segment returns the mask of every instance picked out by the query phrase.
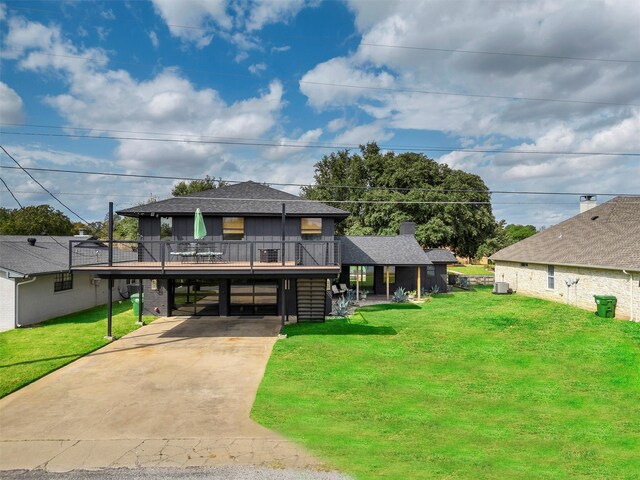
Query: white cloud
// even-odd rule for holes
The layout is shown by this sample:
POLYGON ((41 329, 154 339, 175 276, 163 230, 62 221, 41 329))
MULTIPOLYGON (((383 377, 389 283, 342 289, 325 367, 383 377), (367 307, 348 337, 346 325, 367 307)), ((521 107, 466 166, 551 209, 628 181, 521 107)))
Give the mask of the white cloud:
POLYGON ((393 133, 385 128, 384 124, 377 122, 368 124, 360 125, 349 129, 336 137, 333 141, 336 145, 342 145, 346 146, 351 145, 363 145, 372 141, 381 142, 387 141, 393 138, 393 133))
POLYGON ((214 26, 210 24, 210 20, 218 27, 228 31, 232 26, 232 19, 227 13, 227 2, 223 0, 182 0, 178 2, 174 0, 152 0, 156 10, 165 21, 172 35, 185 41, 192 42, 199 48, 207 47, 213 38, 214 26))
POLYGON ((249 10, 247 22, 247 30, 254 31, 262 29, 265 25, 275 23, 286 22, 297 14, 304 6, 304 0, 258 0, 249 10))
MULTIPOLYGON (((68 84, 68 92, 45 96, 44 101, 66 119, 68 127, 92 127, 94 132, 109 135, 109 130, 156 132, 168 132, 160 138, 210 141, 218 138, 259 137, 276 128, 282 106, 283 88, 279 81, 272 81, 268 88, 258 95, 227 104, 214 89, 198 88, 174 69, 167 69, 147 80, 136 80, 123 70, 105 69, 106 57, 102 51, 80 50, 63 38, 58 29, 30 23, 14 23, 15 30, 10 30, 7 39, 32 39, 14 43, 7 42, 7 46, 17 56, 22 68, 36 71, 51 68, 63 76, 68 84), (96 60, 79 62, 66 56, 80 55, 96 60), (39 31, 41 35, 38 40, 21 32, 39 31), (48 56, 49 51, 65 56, 48 56)), ((181 173, 196 175, 209 170, 206 165, 218 165, 225 151, 222 146, 212 143, 187 143, 145 142, 130 140, 118 140, 117 164, 129 170, 152 169, 176 174, 177 164, 181 173)))
POLYGON ((308 97, 310 105, 317 108, 325 108, 329 106, 351 104, 363 97, 370 97, 381 98, 385 93, 365 89, 369 88, 391 88, 394 83, 394 77, 387 72, 378 72, 366 70, 353 65, 349 59, 338 57, 318 65, 303 76, 300 82, 300 90, 308 97), (335 86, 336 84, 361 86, 366 88, 356 88, 335 86))
POLYGON ((157 35, 155 31, 151 31, 150 33, 149 31, 149 37, 152 44, 154 48, 158 48, 159 46, 159 40, 157 35))
POLYGON ((284 46, 280 47, 272 47, 271 50, 272 53, 279 53, 288 51, 292 48, 289 46, 284 46))
POLYGON ((344 128, 347 126, 347 120, 344 118, 338 118, 331 120, 327 125, 327 129, 331 132, 335 132, 344 128))
POLYGON ((115 14, 114 14, 113 10, 109 9, 108 10, 104 10, 100 12, 101 17, 107 20, 115 20, 116 18, 115 14))
MULTIPOLYGON (((318 128, 312 130, 306 131, 297 138, 280 137, 277 142, 280 146, 267 149, 263 154, 264 157, 270 160, 279 160, 290 159, 299 156, 302 149, 297 149, 290 145, 306 145, 315 143, 319 140, 323 133, 322 129, 318 128)), ((295 162, 287 162, 291 164, 295 162)))
POLYGON ((19 95, 10 87, 3 82, 0 81, 0 112, 2 112, 2 121, 8 123, 23 123, 25 116, 23 110, 23 102, 19 95))
POLYGON ((266 70, 267 66, 265 63, 257 63, 259 64, 254 64, 249 66, 248 69, 252 74, 257 75, 258 75, 266 70))

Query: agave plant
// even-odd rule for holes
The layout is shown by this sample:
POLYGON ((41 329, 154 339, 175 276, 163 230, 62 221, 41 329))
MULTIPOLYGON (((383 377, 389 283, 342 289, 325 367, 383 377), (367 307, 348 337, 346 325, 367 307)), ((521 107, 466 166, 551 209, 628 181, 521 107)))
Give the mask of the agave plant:
POLYGON ((440 287, 437 285, 433 285, 430 291, 430 294, 434 295, 440 293, 440 287))
POLYGON ((345 298, 339 298, 334 307, 334 315, 342 317, 346 317, 348 314, 348 312, 350 305, 349 301, 345 298))
POLYGON ((392 302, 395 303, 403 303, 407 301, 407 295, 406 290, 402 287, 398 287, 393 294, 392 298, 392 302))
POLYGON ((347 301, 348 305, 353 305, 355 301, 355 291, 353 290, 349 290, 346 292, 345 293, 343 298, 347 301))

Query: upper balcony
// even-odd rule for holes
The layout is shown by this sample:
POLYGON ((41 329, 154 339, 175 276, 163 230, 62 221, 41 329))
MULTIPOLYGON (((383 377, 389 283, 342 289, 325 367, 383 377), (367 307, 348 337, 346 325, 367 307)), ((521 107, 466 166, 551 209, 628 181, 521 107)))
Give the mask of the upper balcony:
POLYGON ((69 244, 69 269, 76 271, 89 271, 99 275, 138 276, 213 274, 290 274, 321 273, 334 274, 340 271, 340 242, 335 240, 327 241, 320 240, 250 241, 129 241, 71 240, 69 244))

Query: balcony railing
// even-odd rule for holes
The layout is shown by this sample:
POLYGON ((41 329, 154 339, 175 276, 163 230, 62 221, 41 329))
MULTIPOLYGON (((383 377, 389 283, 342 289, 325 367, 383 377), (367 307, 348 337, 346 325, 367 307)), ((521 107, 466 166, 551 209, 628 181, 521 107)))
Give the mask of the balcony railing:
POLYGON ((301 240, 237 241, 145 241, 130 241, 70 240, 69 245, 69 268, 74 269, 86 267, 101 267, 134 269, 139 266, 148 269, 159 269, 163 272, 167 269, 191 269, 195 266, 205 269, 245 268, 249 270, 300 267, 319 268, 340 266, 340 241, 301 240))

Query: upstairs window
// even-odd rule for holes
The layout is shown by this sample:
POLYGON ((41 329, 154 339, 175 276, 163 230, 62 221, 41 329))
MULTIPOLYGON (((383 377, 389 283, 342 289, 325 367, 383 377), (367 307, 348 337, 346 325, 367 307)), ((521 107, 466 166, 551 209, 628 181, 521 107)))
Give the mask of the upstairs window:
POLYGON ((548 289, 549 289, 553 290, 555 285, 555 278, 554 276, 555 270, 553 265, 549 265, 547 266, 548 280, 548 289))
POLYGON ((172 217, 160 217, 160 240, 169 240, 173 238, 172 217))
POLYGON ((244 240, 244 217, 223 217, 223 240, 244 240))
POLYGON ((73 273, 67 272, 57 273, 55 277, 54 284, 54 292, 58 292, 67 290, 71 290, 73 287, 73 273))
POLYGON ((320 240, 322 236, 322 218, 307 218, 301 218, 301 238, 304 240, 320 240))

